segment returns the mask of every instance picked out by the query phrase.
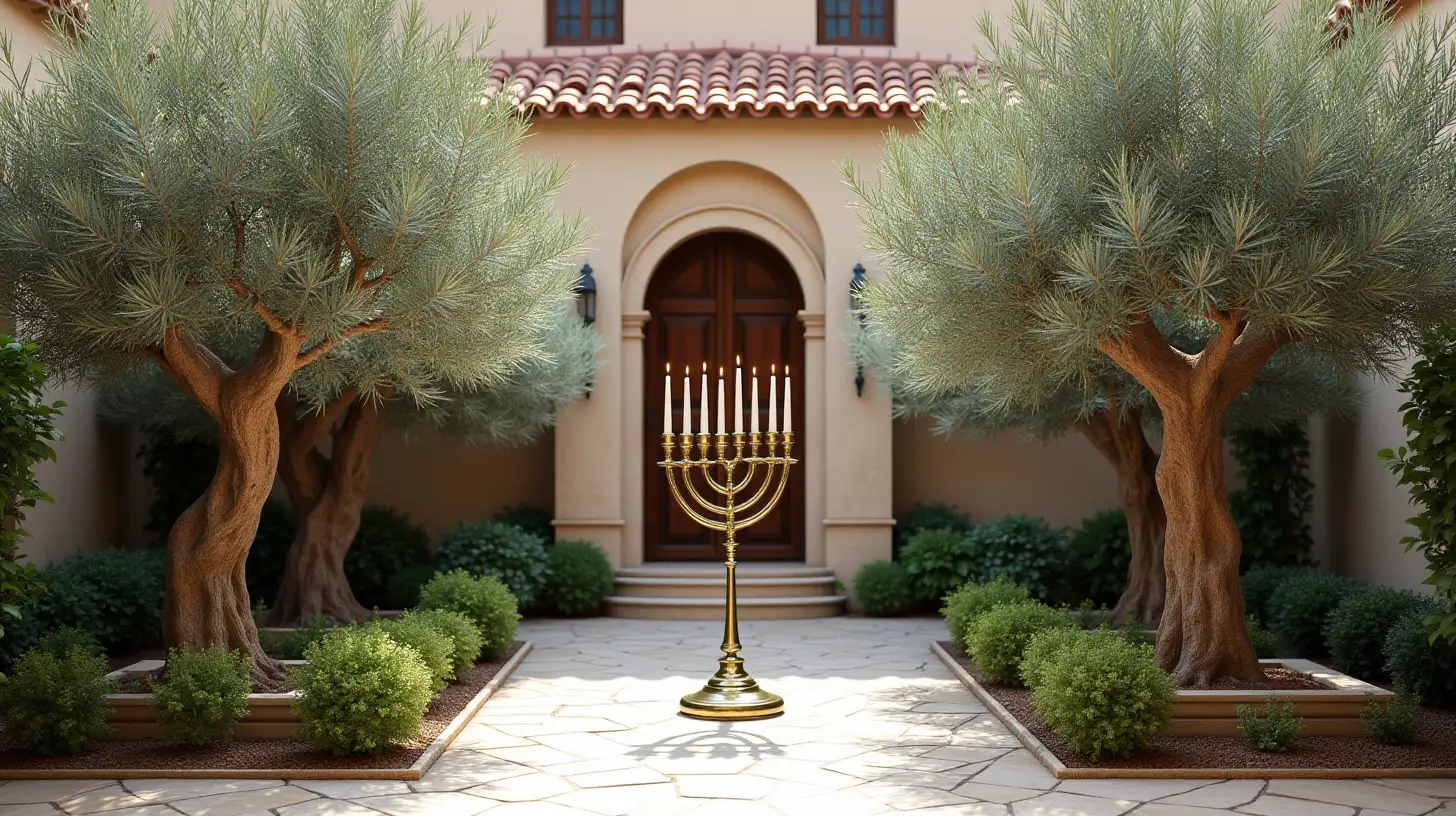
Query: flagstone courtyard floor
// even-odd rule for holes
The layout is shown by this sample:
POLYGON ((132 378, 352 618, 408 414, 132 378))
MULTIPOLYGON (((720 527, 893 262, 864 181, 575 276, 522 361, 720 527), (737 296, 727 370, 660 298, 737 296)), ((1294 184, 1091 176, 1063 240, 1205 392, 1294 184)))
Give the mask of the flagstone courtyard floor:
POLYGON ((929 652, 929 642, 945 637, 940 621, 843 619, 745 623, 743 633, 748 668, 765 686, 787 698, 787 714, 776 720, 720 726, 675 716, 677 697, 698 687, 714 667, 721 628, 711 624, 614 619, 527 622, 521 631, 537 648, 421 782, 332 782, 137 780, 118 782, 11 782, 0 786, 0 816, 104 813, 108 816, 380 816, 570 816, 578 813, 611 816, 873 816, 878 813, 947 816, 1211 816, 1232 812, 1270 816, 1386 816, 1390 814, 1456 814, 1456 780, 1329 781, 1057 780, 1044 770, 929 652))

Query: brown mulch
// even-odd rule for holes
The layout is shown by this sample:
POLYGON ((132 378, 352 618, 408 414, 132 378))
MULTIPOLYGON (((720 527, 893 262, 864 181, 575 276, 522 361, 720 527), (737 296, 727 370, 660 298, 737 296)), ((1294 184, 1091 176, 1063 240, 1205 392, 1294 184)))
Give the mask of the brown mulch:
POLYGON ((1154 739, 1148 748, 1129 758, 1106 758, 1094 763, 1078 755, 1032 710, 1030 690, 999 684, 987 679, 963 649, 946 640, 939 644, 1018 721, 1036 736, 1057 758, 1070 768, 1257 768, 1300 769, 1456 768, 1456 711, 1421 707, 1419 715, 1419 732, 1413 744, 1393 746, 1360 737, 1304 736, 1286 753, 1264 753, 1248 747, 1239 736, 1164 736, 1154 739))
POLYGON ((410 767, 432 742, 498 672, 521 647, 517 641, 503 657, 479 663, 456 682, 445 688, 427 711, 420 731, 412 740, 384 754, 360 757, 336 757, 320 751, 308 743, 294 740, 246 740, 200 749, 160 740, 101 740, 85 753, 68 757, 39 757, 10 745, 4 735, 0 733, 0 769, 132 769, 161 770, 184 769, 256 770, 319 769, 401 769, 410 767))
MULTIPOLYGON (((132 693, 149 694, 153 692, 155 687, 162 675, 162 668, 148 671, 124 672, 115 678, 118 693, 132 693)), ((277 682, 261 682, 255 677, 253 681, 252 693, 280 693, 292 690, 288 680, 277 682)))
POLYGON ((1326 690, 1330 688, 1304 673, 1281 667, 1276 668, 1264 667, 1265 682, 1250 682, 1237 680, 1233 678, 1221 678, 1205 688, 1216 690, 1326 690))

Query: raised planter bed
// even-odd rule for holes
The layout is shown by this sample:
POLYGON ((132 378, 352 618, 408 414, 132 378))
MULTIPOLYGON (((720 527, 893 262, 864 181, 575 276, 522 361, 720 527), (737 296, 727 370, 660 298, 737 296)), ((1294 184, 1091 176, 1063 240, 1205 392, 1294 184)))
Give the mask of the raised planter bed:
MULTIPOLYGON (((293 634, 305 627, 285 627, 265 626, 259 625, 257 629, 260 635, 271 635, 285 637, 293 634)), ((405 610, 376 610, 374 618, 379 619, 395 619, 403 616, 405 610)))
MULTIPOLYGON (((292 691, 280 693, 255 693, 248 696, 248 714, 234 726, 234 738, 245 740, 273 740, 292 739, 300 720, 292 705, 299 695, 292 691)), ((105 696, 111 710, 108 720, 113 730, 107 738, 117 740, 141 740, 166 738, 157 720, 155 708, 151 704, 152 695, 145 693, 116 693, 105 696)), ((117 681, 127 676, 155 672, 163 667, 164 660, 142 660, 107 675, 117 681)), ((299 665, 304 661, 280 661, 286 665, 299 665)))
POLYGON ((1177 692, 1169 734, 1173 736, 1190 736, 1205 735, 1238 736, 1236 708, 1241 705, 1261 705, 1271 697, 1293 703, 1296 716, 1304 720, 1302 734, 1306 736, 1363 736, 1361 712, 1372 699, 1389 700, 1394 693, 1307 660, 1291 658, 1260 660, 1267 667, 1282 667, 1307 675, 1327 688, 1320 690, 1283 690, 1249 691, 1210 689, 1181 689, 1177 692))
POLYGON ((1300 778, 1445 777, 1456 775, 1456 711, 1421 709, 1418 739, 1411 745, 1389 746, 1364 738, 1358 712, 1370 698, 1364 695, 1367 686, 1377 698, 1391 693, 1307 661, 1289 659, 1270 661, 1308 674, 1330 687, 1329 691, 1251 691, 1187 690, 1179 692, 1174 717, 1185 724, 1155 739, 1146 750, 1133 756, 1092 762, 1074 753, 1032 710, 1029 691, 987 682, 963 650, 948 643, 931 643, 931 649, 956 676, 995 715, 1042 764, 1058 778, 1300 778), (1261 753, 1247 746, 1221 715, 1223 705, 1230 711, 1240 703, 1228 695, 1245 695, 1247 703, 1260 704, 1272 694, 1293 700, 1299 714, 1307 719, 1299 741, 1288 753, 1261 753), (1355 732, 1349 732, 1349 708, 1353 708, 1355 732), (1319 719, 1336 721, 1314 726, 1319 719))
POLYGON ((0 732, 0 780, 29 779, 120 779, 155 778, 272 779, 350 779, 419 780, 500 686, 504 685, 532 648, 530 642, 519 642, 505 657, 480 663, 443 691, 427 712, 419 733, 410 741, 376 756, 335 757, 294 738, 243 738, 207 748, 192 748, 161 739, 105 739, 86 751, 74 756, 42 757, 11 747, 0 732))

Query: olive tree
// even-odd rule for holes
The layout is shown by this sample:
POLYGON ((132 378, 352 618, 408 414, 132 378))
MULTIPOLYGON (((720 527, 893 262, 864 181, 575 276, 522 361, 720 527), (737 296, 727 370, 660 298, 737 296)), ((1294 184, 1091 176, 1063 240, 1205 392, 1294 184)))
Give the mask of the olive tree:
POLYGON ((83 26, 52 28, 59 44, 46 63, 50 81, 12 89, 0 102, 0 297, 58 370, 83 381, 104 381, 138 366, 156 365, 211 419, 220 447, 219 465, 207 492, 178 519, 169 536, 164 634, 168 645, 199 649, 214 644, 250 653, 259 677, 278 676, 278 667, 259 650, 244 581, 244 562, 280 459, 279 398, 291 382, 304 382, 310 394, 354 392, 431 404, 441 382, 466 387, 502 381, 521 361, 539 352, 541 329, 570 295, 581 226, 552 208, 564 175, 552 164, 518 157, 526 126, 503 97, 486 104, 489 64, 459 58, 477 39, 468 19, 448 28, 431 24, 418 0, 400 6, 393 0, 178 0, 165 24, 153 20, 143 0, 91 4, 83 26), (220 348, 237 342, 247 349, 235 365, 226 362, 220 348))
POLYGON ((1386 374, 1427 328, 1449 315, 1456 289, 1456 215, 1452 27, 1423 19, 1398 39, 1375 8, 1352 13, 1334 49, 1323 8, 1307 1, 1286 16, 1262 0, 1052 0, 1038 13, 1019 2, 1004 36, 985 19, 987 71, 950 86, 913 134, 888 136, 879 178, 858 180, 867 244, 885 253, 889 270, 864 291, 872 324, 902 348, 904 377, 914 388, 931 394, 976 386, 1000 402, 1027 391, 1026 383, 1059 383, 1088 399, 1109 375, 1129 374, 1158 406, 1164 434, 1156 480, 1167 518, 1165 545, 1166 603, 1157 645, 1160 662, 1184 685, 1203 685, 1223 676, 1255 681, 1261 673, 1247 634, 1238 580, 1240 541, 1225 492, 1222 434, 1226 414, 1277 352, 1306 356, 1343 374, 1386 374), (1208 338, 1195 353, 1169 341, 1172 333, 1187 330, 1208 338))

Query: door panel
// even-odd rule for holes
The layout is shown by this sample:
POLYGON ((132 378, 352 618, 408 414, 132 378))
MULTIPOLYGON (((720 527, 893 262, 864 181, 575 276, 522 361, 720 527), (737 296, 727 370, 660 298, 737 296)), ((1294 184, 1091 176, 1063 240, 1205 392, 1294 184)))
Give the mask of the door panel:
MULTIPOLYGON (((760 378, 760 429, 767 431, 768 366, 789 364, 802 373, 803 329, 796 316, 804 304, 792 269, 776 251, 757 240, 737 233, 715 233, 692 239, 670 253, 657 270, 647 296, 647 308, 653 316, 645 328, 647 463, 645 550, 647 560, 722 560, 722 534, 707 531, 692 521, 676 506, 661 468, 661 408, 663 401, 661 373, 669 361, 673 368, 673 428, 679 433, 682 427, 682 370, 691 367, 693 431, 699 429, 702 363, 709 364, 712 423, 717 423, 717 372, 720 366, 729 374, 725 396, 731 408, 733 363, 740 356, 744 372, 745 406, 749 401, 752 368, 757 367, 760 378)), ((790 482, 776 511, 740 536, 739 556, 746 560, 804 560, 803 471, 802 464, 791 471, 790 482)), ((802 429, 803 385, 793 420, 802 429)), ((803 460, 802 446, 795 446, 795 457, 803 460)))

